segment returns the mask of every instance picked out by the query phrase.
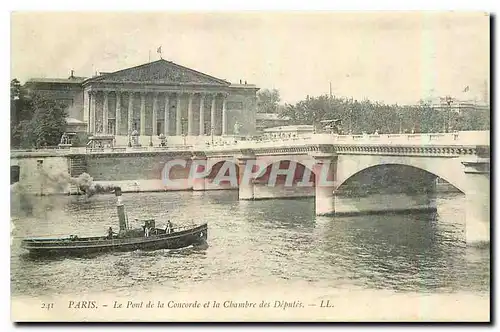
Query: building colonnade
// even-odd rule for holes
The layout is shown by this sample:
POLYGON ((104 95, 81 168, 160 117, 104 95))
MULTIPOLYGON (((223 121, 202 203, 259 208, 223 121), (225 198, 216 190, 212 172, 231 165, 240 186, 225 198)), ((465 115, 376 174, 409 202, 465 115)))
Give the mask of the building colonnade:
POLYGON ((220 133, 227 136, 227 92, 206 92, 152 91, 93 89, 88 92, 89 122, 88 132, 92 134, 130 135, 135 130, 140 136, 156 136, 162 134, 166 136, 196 136, 202 136, 207 134, 207 129, 210 134, 220 133), (110 96, 114 96, 115 101, 114 112, 109 110, 110 96), (210 106, 210 117, 206 120, 205 111, 205 105, 207 101, 210 106), (183 109, 181 101, 187 99, 187 109, 183 109), (140 104, 138 115, 134 106, 138 100, 140 104), (222 111, 217 103, 219 99, 222 103, 222 111), (183 126, 187 120, 187 130, 183 126), (124 101, 127 94, 128 104, 124 101), (193 106, 196 101, 199 107, 193 106), (187 111, 187 119, 183 118, 187 111), (146 101, 151 101, 152 95, 152 105, 146 101), (195 122, 195 113, 198 118, 195 122), (100 106, 99 100, 103 101, 100 106))

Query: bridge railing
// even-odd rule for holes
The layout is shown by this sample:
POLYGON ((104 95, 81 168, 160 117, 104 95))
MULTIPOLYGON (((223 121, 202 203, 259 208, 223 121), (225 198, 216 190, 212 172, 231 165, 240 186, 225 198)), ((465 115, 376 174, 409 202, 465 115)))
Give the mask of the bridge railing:
POLYGON ((133 147, 123 146, 117 147, 95 148, 90 148, 84 149, 84 152, 89 153, 112 153, 135 152, 149 152, 172 151, 187 151, 192 149, 194 145, 169 145, 167 146, 141 146, 133 147))
POLYGON ((195 144, 169 144, 166 146, 144 146, 136 147, 120 146, 101 148, 71 147, 62 148, 54 147, 50 147, 42 149, 33 149, 11 150, 11 156, 27 154, 34 155, 63 155, 75 153, 112 153, 137 152, 182 151, 188 151, 197 150, 208 151, 229 150, 249 148, 270 148, 318 144, 349 145, 353 144, 366 145, 407 145, 411 146, 434 145, 447 145, 451 146, 462 145, 489 145, 489 131, 469 131, 467 132, 445 133, 413 134, 388 134, 354 135, 314 134, 292 137, 270 138, 254 140, 245 140, 237 141, 233 139, 219 140, 211 144, 207 142, 195 144))
POLYGON ((270 147, 289 146, 313 144, 332 144, 347 145, 351 144, 384 145, 432 145, 448 145, 452 146, 461 145, 489 145, 489 131, 479 131, 477 132, 434 133, 426 134, 383 134, 361 135, 314 134, 307 136, 284 138, 277 138, 248 141, 207 146, 206 148, 211 150, 216 149, 229 149, 237 147, 242 148, 261 148, 270 147))

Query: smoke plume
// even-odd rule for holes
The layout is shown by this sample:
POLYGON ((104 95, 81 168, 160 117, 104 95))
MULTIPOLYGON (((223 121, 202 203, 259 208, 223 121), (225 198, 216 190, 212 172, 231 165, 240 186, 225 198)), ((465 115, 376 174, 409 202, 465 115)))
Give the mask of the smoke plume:
MULTIPOLYGON (((17 182, 10 186, 11 199, 10 200, 12 216, 18 215, 31 216, 39 215, 41 213, 46 213, 61 204, 61 200, 57 199, 57 196, 48 196, 43 199, 36 198, 35 192, 39 191, 38 184, 33 189, 33 184, 24 184, 17 182)), ((68 174, 63 172, 58 174, 50 174, 42 170, 40 181, 44 188, 44 194, 50 194, 52 190, 46 190, 50 188, 57 193, 67 192, 68 186, 73 186, 77 188, 80 194, 84 194, 88 198, 94 195, 101 193, 113 192, 118 187, 94 183, 93 179, 89 174, 84 173, 77 177, 72 177, 68 174)))
POLYGON ((103 185, 93 182, 93 178, 87 173, 82 173, 76 180, 76 184, 80 191, 84 193, 89 197, 90 197, 96 194, 103 193, 113 192, 117 186, 111 185, 103 185))
POLYGON ((33 215, 34 205, 33 199, 24 186, 18 183, 15 183, 10 186, 11 194, 11 213, 18 210, 23 212, 29 216, 33 215))
POLYGON ((84 194, 88 197, 90 197, 96 194, 103 193, 113 192, 117 186, 109 185, 102 185, 94 182, 92 177, 87 173, 83 173, 77 177, 72 177, 68 174, 63 172, 58 174, 50 174, 46 172, 42 172, 44 179, 49 183, 46 183, 55 189, 60 192, 63 192, 68 185, 74 185, 80 192, 84 194))

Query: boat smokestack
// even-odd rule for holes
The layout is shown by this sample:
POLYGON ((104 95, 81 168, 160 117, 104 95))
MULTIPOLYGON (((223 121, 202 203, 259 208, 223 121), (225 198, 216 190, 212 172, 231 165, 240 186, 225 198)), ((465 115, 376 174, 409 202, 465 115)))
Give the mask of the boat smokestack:
POLYGON ((119 226, 120 232, 126 231, 127 229, 127 224, 125 211, 125 207, 122 201, 122 191, 120 187, 115 187, 114 193, 117 198, 117 213, 119 221, 119 226))

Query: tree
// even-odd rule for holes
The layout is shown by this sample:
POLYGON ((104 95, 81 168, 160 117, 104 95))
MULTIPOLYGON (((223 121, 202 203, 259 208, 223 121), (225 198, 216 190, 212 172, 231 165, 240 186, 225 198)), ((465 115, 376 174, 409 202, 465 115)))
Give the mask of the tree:
POLYGON ((280 96, 279 91, 275 89, 270 90, 268 89, 259 90, 257 94, 258 101, 257 102, 257 112, 262 113, 278 113, 279 103, 281 99, 280 96))
POLYGON ((289 118, 293 124, 302 124, 317 125, 321 120, 332 119, 341 119, 344 132, 355 134, 380 132, 386 134, 404 132, 409 133, 413 132, 418 133, 442 132, 448 120, 454 130, 488 130, 490 125, 489 118, 489 112, 475 109, 463 110, 461 115, 454 114, 448 115, 448 109, 437 109, 423 101, 416 105, 404 106, 395 104, 391 105, 370 101, 366 99, 361 101, 346 98, 332 97, 324 95, 316 97, 309 97, 292 105, 288 104, 280 110, 280 116, 289 118))
POLYGON ((10 83, 10 113, 11 135, 11 146, 18 146, 20 143, 20 137, 22 133, 20 126, 21 122, 31 119, 32 113, 30 110, 29 99, 27 96, 26 92, 20 83, 18 79, 13 79, 10 83))
POLYGON ((60 141, 61 136, 64 132, 66 127, 66 120, 67 114, 64 105, 53 100, 46 99, 36 95, 33 100, 33 106, 34 112, 33 117, 31 120, 30 128, 33 134, 33 145, 38 148, 44 146, 52 146, 57 145, 60 141))
POLYGON ((66 119, 67 115, 63 104, 54 100, 48 99, 39 94, 29 93, 21 86, 18 80, 15 79, 11 81, 11 146, 26 148, 49 146, 56 146, 60 141, 60 137, 64 133, 66 126, 66 119))
POLYGON ((16 100, 20 98, 21 92, 22 87, 20 81, 16 79, 12 79, 10 84, 11 94, 11 100, 16 100))
POLYGON ((490 130, 490 109, 480 109, 468 108, 470 109, 465 109, 459 114, 455 114, 451 121, 453 121, 452 125, 455 129, 460 130, 490 130))

